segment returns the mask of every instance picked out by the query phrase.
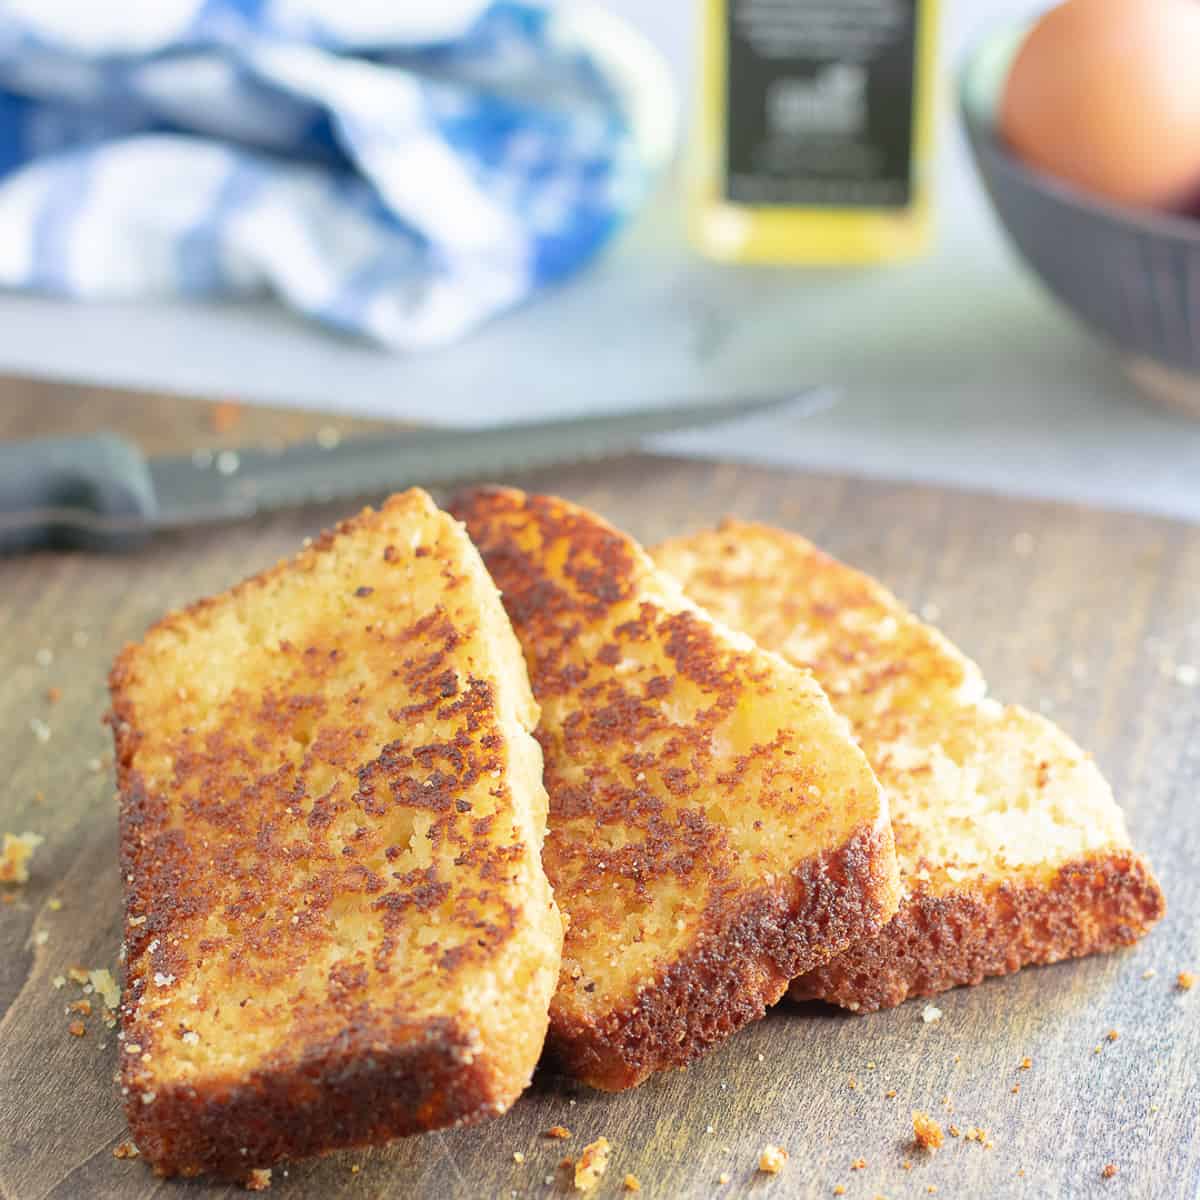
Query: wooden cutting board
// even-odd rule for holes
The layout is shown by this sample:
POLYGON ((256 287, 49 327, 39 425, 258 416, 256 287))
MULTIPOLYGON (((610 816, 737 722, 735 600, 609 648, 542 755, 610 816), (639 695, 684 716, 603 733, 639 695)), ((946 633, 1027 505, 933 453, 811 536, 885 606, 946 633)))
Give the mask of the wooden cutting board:
MULTIPOLYGON (((997 695, 1041 708, 1097 754, 1168 894, 1170 915, 1136 950, 1032 971, 939 997, 940 1021, 922 1021, 923 1000, 868 1017, 785 1003, 701 1062, 623 1095, 599 1095, 544 1074, 508 1116, 473 1129, 439 1133, 274 1171, 274 1192, 287 1197, 491 1197, 564 1195, 570 1184, 558 1161, 603 1134, 614 1148, 601 1196, 621 1196, 626 1172, 636 1174, 645 1197, 830 1197, 928 1197, 1188 1197, 1200 1194, 1200 989, 1178 990, 1177 972, 1200 967, 1200 738, 1200 688, 1200 529, 1164 521, 922 487, 635 456, 606 465, 539 475, 519 482, 585 502, 648 543, 733 513, 794 528, 884 580, 981 662, 997 695), (911 1110, 924 1109, 948 1126, 986 1129, 986 1144, 954 1137, 933 1157, 911 1147, 911 1110), (792 1158, 778 1177, 755 1173, 760 1150, 769 1142, 787 1147, 792 1158), (542 1136, 554 1124, 572 1129, 566 1143, 542 1136)), ((0 1195, 7 1198, 238 1194, 238 1188, 160 1182, 139 1162, 112 1158, 125 1133, 113 1083, 118 1041, 94 1012, 82 1037, 71 1036, 66 1005, 82 995, 74 982, 56 990, 51 981, 73 965, 115 968, 121 927, 114 791, 104 713, 106 670, 116 650, 169 608, 218 589, 290 552, 302 538, 346 513, 343 506, 277 516, 240 527, 167 537, 132 558, 49 555, 0 562, 0 830, 43 834, 30 879, 0 910, 0 1195)), ((58 428, 121 423, 157 448, 305 430, 312 420, 258 413, 247 417, 98 396, 50 414, 58 428)), ((0 416, 0 435, 46 429, 46 409, 35 400, 0 416)))

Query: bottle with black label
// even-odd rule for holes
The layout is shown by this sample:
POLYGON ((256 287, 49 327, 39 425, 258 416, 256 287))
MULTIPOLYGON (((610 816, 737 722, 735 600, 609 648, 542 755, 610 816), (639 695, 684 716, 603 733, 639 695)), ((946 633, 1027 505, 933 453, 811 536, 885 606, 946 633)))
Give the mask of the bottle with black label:
POLYGON ((926 245, 930 223, 929 178, 936 43, 936 0, 705 0, 701 68, 693 143, 690 233, 700 249, 713 257, 735 261, 832 263, 875 261, 915 254, 926 245))

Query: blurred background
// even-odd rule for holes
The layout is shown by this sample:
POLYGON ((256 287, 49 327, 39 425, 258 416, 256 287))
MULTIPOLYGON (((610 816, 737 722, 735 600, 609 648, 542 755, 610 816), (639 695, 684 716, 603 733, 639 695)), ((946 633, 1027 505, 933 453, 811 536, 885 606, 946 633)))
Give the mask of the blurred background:
MULTIPOLYGON (((921 479, 1191 517, 1200 516, 1200 425, 1182 411, 1149 401, 1128 373, 1159 351, 1097 333, 1051 295, 997 218, 972 157, 959 107, 957 76, 971 52, 994 31, 1018 27, 1048 5, 1015 0, 954 0, 919 12, 937 26, 936 48, 914 60, 930 95, 931 142, 918 167, 932 200, 928 241, 917 252, 874 263, 743 262, 735 247, 705 254, 687 234, 704 204, 705 145, 723 93, 703 63, 706 4, 601 0, 597 7, 620 22, 587 33, 611 84, 631 92, 642 109, 634 153, 642 158, 626 192, 578 235, 579 257, 554 261, 526 290, 494 277, 469 282, 479 311, 408 343, 411 321, 362 330, 353 311, 312 313, 299 280, 285 303, 252 278, 234 299, 176 294, 150 271, 123 281, 129 294, 113 297, 91 277, 25 286, 18 270, 47 208, 33 212, 27 188, 0 208, 0 277, 10 270, 0 298, 0 373, 414 421, 467 425, 825 384, 839 402, 816 417, 674 436, 660 444, 673 452, 729 456, 892 478, 921 479)), ((1125 262, 1126 292, 1112 301, 1121 322, 1138 326, 1137 297, 1151 304, 1176 341, 1159 363, 1186 386, 1191 349, 1191 258, 1183 217, 1165 215, 1166 257, 1125 262), (1179 313, 1169 311, 1141 270, 1183 279, 1179 313)), ((96 56, 95 45, 39 61, 23 25, 56 11, 69 28, 69 4, 0 6, 7 87, 35 97, 96 56)), ((190 184, 165 158, 131 204, 152 215, 179 205, 190 184)), ((449 201, 425 213, 451 248, 492 219, 449 201)), ((269 64, 281 93, 315 95, 334 86, 301 57, 269 64)), ((1067 252, 1056 234, 1042 251, 1066 259, 1043 268, 1069 280, 1103 255, 1086 238, 1067 252)), ((166 89, 194 119, 205 82, 183 77, 166 89)), ((1048 230, 1056 214, 1023 205, 1018 195, 1004 220, 1048 230)), ((379 175, 401 205, 413 199, 386 161, 379 175)), ((131 236, 120 257, 139 263, 154 251, 131 236)), ((792 16, 808 20, 835 6, 799 0, 792 16)), ((487 72, 487 44, 465 54, 466 70, 487 72)), ((334 46, 338 56, 371 55, 369 28, 360 45, 334 46)), ((376 148, 369 129, 358 145, 368 168, 376 148)), ((120 53, 141 53, 126 21, 120 53)), ((70 179, 56 183, 59 210, 72 193, 70 179)), ((346 76, 339 96, 373 85, 346 76)), ((100 220, 89 236, 102 244, 113 236, 100 220)), ((215 137, 245 136, 217 120, 215 137)), ((431 6, 449 23, 459 5, 431 6)), ((368 27, 371 6, 348 4, 368 27)), ((128 98, 113 92, 102 101, 119 109, 128 98)), ((536 62, 523 82, 538 94, 536 62)), ((275 265, 296 255, 281 243, 275 265)), ((411 171, 441 169, 421 157, 411 171)), ((356 136, 353 121, 342 119, 342 136, 356 136)), ((294 204, 318 203, 301 189, 294 204)))

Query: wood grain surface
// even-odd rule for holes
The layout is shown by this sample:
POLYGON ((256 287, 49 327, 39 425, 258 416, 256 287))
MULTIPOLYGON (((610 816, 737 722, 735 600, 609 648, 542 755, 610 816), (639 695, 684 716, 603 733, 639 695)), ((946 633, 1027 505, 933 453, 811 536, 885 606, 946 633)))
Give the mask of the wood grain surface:
MULTIPOLYGON (((544 1074, 509 1115, 485 1125, 275 1169, 277 1196, 457 1198, 566 1195, 570 1183, 558 1160, 604 1134, 614 1150, 599 1196, 621 1196, 626 1172, 638 1176, 644 1197, 830 1197, 944 1197, 1188 1197, 1200 1195, 1200 989, 1178 990, 1177 972, 1200 967, 1200 737, 1200 687, 1200 529, 1157 520, 919 487, 640 457, 518 480, 587 503, 646 541, 698 528, 729 512, 794 528, 879 577, 938 621, 984 668, 997 695, 1047 711, 1098 756, 1128 814, 1136 843, 1150 854, 1169 898, 1169 917, 1134 951, 1035 970, 940 997, 941 1021, 923 1022, 923 1000, 868 1017, 785 1003, 688 1071, 663 1076, 626 1095, 600 1095, 544 1074), (963 1129, 984 1127, 990 1146, 954 1137, 934 1156, 911 1146, 913 1108, 963 1129), (792 1157, 777 1177, 755 1171, 764 1144, 780 1143, 792 1157), (555 1123, 573 1130, 566 1143, 542 1136, 555 1123)), ((141 1162, 111 1156, 126 1135, 113 1083, 118 1042, 95 1013, 81 1038, 67 1032, 77 985, 51 985, 70 965, 117 968, 121 913, 105 678, 113 653, 164 612, 266 566, 348 510, 345 506, 287 514, 232 528, 169 536, 130 558, 48 554, 0 562, 0 831, 35 831, 46 839, 32 862, 32 879, 0 905, 0 1188, 3 1198, 239 1195, 238 1188, 157 1180, 141 1162)), ((156 450, 309 433, 323 419, 207 406, 11 382, 0 386, 0 437, 105 426, 131 433, 156 450)))

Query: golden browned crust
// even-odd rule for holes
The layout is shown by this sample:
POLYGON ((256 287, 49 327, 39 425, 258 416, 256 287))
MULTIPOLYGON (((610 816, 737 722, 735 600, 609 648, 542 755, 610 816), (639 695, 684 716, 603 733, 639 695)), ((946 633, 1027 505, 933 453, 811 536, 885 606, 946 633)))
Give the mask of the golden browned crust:
POLYGON ((1003 880, 990 887, 960 888, 946 895, 911 895, 881 932, 858 943, 832 961, 794 981, 788 995, 797 1000, 823 999, 857 1011, 869 1012, 899 1004, 910 997, 933 995, 957 986, 977 984, 987 977, 1005 975, 1028 965, 1050 963, 1133 944, 1166 911, 1162 893, 1142 858, 1131 851, 1070 863, 1054 872, 1049 880, 1003 880))
POLYGON ((559 986, 552 1003, 548 1047, 561 1064, 591 1085, 611 1090, 634 1086, 656 1070, 684 1064, 760 1014, 783 993, 788 979, 880 926, 894 910, 898 893, 891 832, 884 801, 864 759, 810 677, 713 622, 655 569, 639 546, 594 515, 559 499, 488 488, 454 502, 499 588, 525 654, 542 717, 538 731, 551 812, 543 862, 569 922, 559 986))
POLYGON ((684 1065, 764 1013, 780 997, 796 974, 795 964, 823 957, 830 946, 848 945, 877 931, 887 915, 875 898, 885 890, 886 835, 867 830, 848 846, 799 865, 789 889, 762 889, 740 898, 733 910, 715 913, 690 950, 664 969, 651 987, 643 988, 634 1000, 594 1020, 565 1009, 554 1014, 546 1051, 558 1066, 601 1090, 618 1091, 637 1085, 655 1070, 684 1065), (864 897, 859 903, 842 899, 847 895, 864 897))
POLYGON ((110 679, 121 804, 120 830, 126 913, 121 1082, 130 1127, 142 1152, 161 1173, 244 1175, 286 1157, 317 1153, 494 1115, 512 1103, 530 1078, 542 1044, 561 942, 561 924, 539 861, 545 809, 538 750, 530 732, 537 715, 518 647, 484 568, 461 528, 416 491, 340 525, 302 554, 212 599, 170 615, 119 656, 110 679))
POLYGON ((483 1062, 470 1063, 473 1039, 449 1023, 424 1023, 419 1027, 351 1026, 341 1042, 308 1048, 300 1061, 286 1061, 248 1076, 202 1087, 176 1086, 161 1089, 150 1107, 127 1103, 127 1117, 139 1151, 161 1174, 190 1176, 202 1172, 240 1180, 248 1174, 248 1164, 270 1163, 373 1144, 431 1129, 471 1124, 497 1113, 498 1102, 505 1108, 511 1100, 483 1062))

